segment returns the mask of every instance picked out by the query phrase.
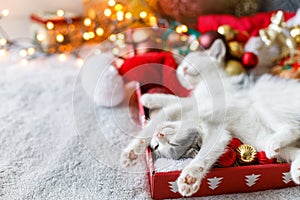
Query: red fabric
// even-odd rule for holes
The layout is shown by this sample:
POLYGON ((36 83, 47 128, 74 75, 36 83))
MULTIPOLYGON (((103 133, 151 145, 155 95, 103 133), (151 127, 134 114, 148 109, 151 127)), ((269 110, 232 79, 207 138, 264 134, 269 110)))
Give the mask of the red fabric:
POLYGON ((233 149, 237 149, 240 145, 244 144, 237 138, 232 138, 229 144, 228 143, 228 147, 232 148, 233 149))
MULTIPOLYGON (((244 31, 248 32, 251 36, 257 36, 260 29, 266 28, 270 23, 270 19, 272 15, 272 14, 276 13, 276 11, 274 12, 258 13, 252 16, 236 17, 232 15, 225 15, 227 14, 221 15, 209 15, 199 16, 198 19, 198 31, 202 33, 205 32, 212 30, 217 30, 219 26, 224 25, 226 24, 231 26, 232 29, 235 29, 239 31, 244 31)), ((297 13, 291 12, 284 12, 284 16, 286 21, 293 17, 297 13)))
POLYGON ((234 149, 230 148, 226 148, 226 150, 218 160, 217 163, 219 164, 223 167, 228 167, 233 166, 236 160, 236 154, 234 149))
POLYGON ((260 151, 262 152, 257 152, 257 159, 259 164, 267 164, 276 163, 276 159, 274 158, 271 159, 267 158, 266 154, 264 153, 266 152, 260 151))
POLYGON ((147 92, 151 88, 159 86, 162 86, 168 90, 169 90, 169 93, 175 94, 179 96, 188 96, 189 91, 182 87, 177 78, 176 73, 177 64, 171 53, 167 52, 149 52, 144 54, 135 56, 131 58, 125 60, 122 66, 120 67, 119 72, 123 77, 126 82, 131 81, 138 81, 141 85, 143 92, 147 92))

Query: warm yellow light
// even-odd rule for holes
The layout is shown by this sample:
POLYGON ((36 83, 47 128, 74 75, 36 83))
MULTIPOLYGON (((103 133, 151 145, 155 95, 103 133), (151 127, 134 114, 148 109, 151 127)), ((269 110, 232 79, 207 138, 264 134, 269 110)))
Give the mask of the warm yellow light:
POLYGON ((89 18, 85 18, 84 21, 84 25, 86 26, 90 26, 92 24, 92 20, 89 18))
POLYGON ((83 35, 83 39, 85 40, 89 40, 90 38, 90 36, 88 32, 85 32, 83 35))
POLYGON ((61 63, 62 62, 66 61, 67 57, 66 54, 62 54, 64 53, 60 54, 59 53, 58 59, 61 63))
POLYGON ((45 40, 45 35, 43 33, 39 33, 36 35, 36 39, 40 42, 41 42, 45 40))
POLYGON ((122 46, 124 44, 124 40, 119 39, 117 40, 116 40, 115 44, 119 46, 122 46))
POLYGON ((94 49, 94 54, 97 55, 98 55, 102 54, 102 50, 100 49, 96 49, 95 51, 94 49))
POLYGON ((192 51, 196 51, 199 47, 200 46, 198 41, 196 40, 192 42, 190 46, 190 50, 192 51))
POLYGON ((118 33, 117 36, 118 39, 123 40, 124 40, 125 37, 124 34, 120 33, 118 33))
POLYGON ((112 7, 116 4, 115 0, 109 0, 108 3, 108 5, 112 7))
POLYGON ((56 16, 63 17, 65 13, 64 11, 60 9, 61 10, 57 10, 56 14, 58 15, 56 16))
POLYGON ((81 67, 83 65, 84 61, 82 58, 77 58, 76 62, 78 67, 81 67))
POLYGON ((112 41, 116 41, 117 38, 115 34, 111 34, 109 37, 109 40, 112 41))
POLYGON ((104 15, 108 17, 111 16, 112 12, 110 9, 105 9, 104 11, 104 15))
POLYGON ((112 52, 114 55, 118 55, 119 51, 119 49, 118 48, 114 48, 113 47, 112 52))
POLYGON ((3 11, 2 9, 2 16, 6 17, 7 16, 9 15, 9 10, 8 9, 4 9, 3 11))
POLYGON ((178 33, 182 33, 181 29, 178 25, 175 29, 176 32, 178 33))
POLYGON ((189 32, 188 31, 188 27, 185 25, 179 25, 180 28, 183 33, 189 32))
POLYGON ((132 17, 132 13, 131 12, 127 12, 125 15, 126 20, 127 19, 131 19, 132 17))
POLYGON ((46 27, 48 28, 46 29, 52 30, 54 28, 54 24, 51 22, 47 22, 46 27))
POLYGON ((91 39, 95 37, 95 33, 93 31, 90 31, 89 33, 88 31, 89 37, 91 39))
POLYGON ((57 34, 56 37, 56 41, 59 42, 63 42, 64 40, 64 36, 61 34, 57 34))
POLYGON ((142 17, 143 19, 147 17, 147 12, 146 11, 142 11, 142 13, 141 11, 139 15, 141 19, 142 17))
POLYGON ((5 38, 1 38, 0 41, 0 45, 3 46, 7 44, 7 40, 5 38))
POLYGON ((0 49, 0 56, 5 56, 7 52, 6 49, 0 49))
POLYGON ((156 17, 152 16, 149 18, 149 20, 151 25, 156 25, 157 24, 157 20, 156 17))
POLYGON ((96 29, 96 33, 98 36, 102 36, 104 33, 104 32, 103 28, 99 27, 96 29))
POLYGON ((22 63, 20 64, 24 66, 28 64, 28 60, 27 59, 22 59, 20 62, 22 63))
POLYGON ((27 51, 23 49, 24 50, 20 50, 19 53, 19 55, 22 57, 26 57, 27 55, 27 51))
POLYGON ((124 7, 120 4, 116 4, 114 8, 116 11, 121 11, 123 8, 124 7))
POLYGON ((35 52, 35 48, 32 47, 27 49, 27 54, 29 55, 33 55, 35 52))
POLYGON ((124 19, 124 12, 122 11, 118 11, 116 14, 118 22, 119 21, 125 20, 124 19))

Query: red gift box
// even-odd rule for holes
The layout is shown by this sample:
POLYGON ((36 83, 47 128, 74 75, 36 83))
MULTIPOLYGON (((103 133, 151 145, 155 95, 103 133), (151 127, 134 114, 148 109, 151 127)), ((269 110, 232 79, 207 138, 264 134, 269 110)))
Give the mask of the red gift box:
MULTIPOLYGON (((290 172, 290 163, 277 163, 275 164, 262 164, 243 166, 239 166, 220 168, 212 168, 202 180, 200 188, 192 197, 197 197, 215 195, 234 193, 243 193, 282 188, 296 186, 291 177, 290 172)), ((155 199, 176 198, 182 198, 181 194, 178 191, 178 190, 176 181, 182 171, 176 171, 160 172, 155 169, 154 162, 150 148, 146 149, 146 160, 150 184, 151 197, 155 199)), ((142 125, 145 123, 145 116, 144 109, 139 100, 138 102, 139 114, 142 125)), ((139 87, 137 90, 137 98, 140 99, 141 95, 139 87)))

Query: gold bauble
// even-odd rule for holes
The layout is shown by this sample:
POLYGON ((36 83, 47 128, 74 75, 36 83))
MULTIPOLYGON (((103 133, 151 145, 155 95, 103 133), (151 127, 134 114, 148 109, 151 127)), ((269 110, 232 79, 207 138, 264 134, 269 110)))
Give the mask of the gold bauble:
POLYGON ((225 36, 226 41, 230 41, 231 40, 235 37, 235 33, 233 29, 228 25, 221 25, 220 27, 219 25, 217 32, 224 36, 225 36))
POLYGON ((290 34, 298 46, 299 44, 300 46, 300 25, 296 25, 292 27, 290 31, 290 34))
POLYGON ((242 144, 244 145, 239 146, 237 150, 238 156, 239 159, 242 164, 250 164, 254 162, 256 158, 257 151, 251 146, 246 144, 242 144))
POLYGON ((244 52, 244 50, 242 44, 236 41, 232 41, 228 43, 228 45, 230 52, 231 55, 237 58, 241 58, 244 52))
POLYGON ((234 75, 238 75, 245 72, 245 69, 244 69, 242 64, 238 61, 234 60, 228 60, 225 66, 225 70, 227 74, 231 76, 234 75))

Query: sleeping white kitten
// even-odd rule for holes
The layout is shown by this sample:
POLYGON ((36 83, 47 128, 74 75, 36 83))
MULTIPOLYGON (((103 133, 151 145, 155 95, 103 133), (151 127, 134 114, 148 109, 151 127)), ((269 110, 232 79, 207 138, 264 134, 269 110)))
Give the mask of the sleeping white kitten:
MULTIPOLYGON (((162 108, 155 117, 142 129, 137 138, 128 145, 121 155, 121 162, 123 166, 130 166, 135 164, 139 156, 143 154, 146 148, 150 145, 156 156, 177 159, 183 156, 196 141, 202 145, 200 151, 183 171, 177 180, 179 191, 183 196, 190 196, 198 191, 202 179, 211 167, 224 152, 227 144, 232 137, 236 137, 260 151, 265 151, 268 157, 279 157, 291 162, 291 174, 294 181, 300 185, 300 83, 293 80, 286 80, 266 75, 258 79, 255 84, 240 88, 232 78, 227 77, 219 65, 214 69, 203 69, 202 65, 192 65, 194 71, 199 71, 199 75, 193 72, 192 77, 185 83, 194 89, 190 97, 181 98, 170 95, 156 94, 144 94, 141 101, 147 108, 162 108)), ((212 50, 207 53, 221 64, 225 53, 225 46, 220 42, 215 42, 213 48, 219 51, 212 50)), ((185 63, 199 63, 203 61, 202 57, 192 56, 186 57, 193 60, 182 62, 181 67, 185 67, 185 63)))

